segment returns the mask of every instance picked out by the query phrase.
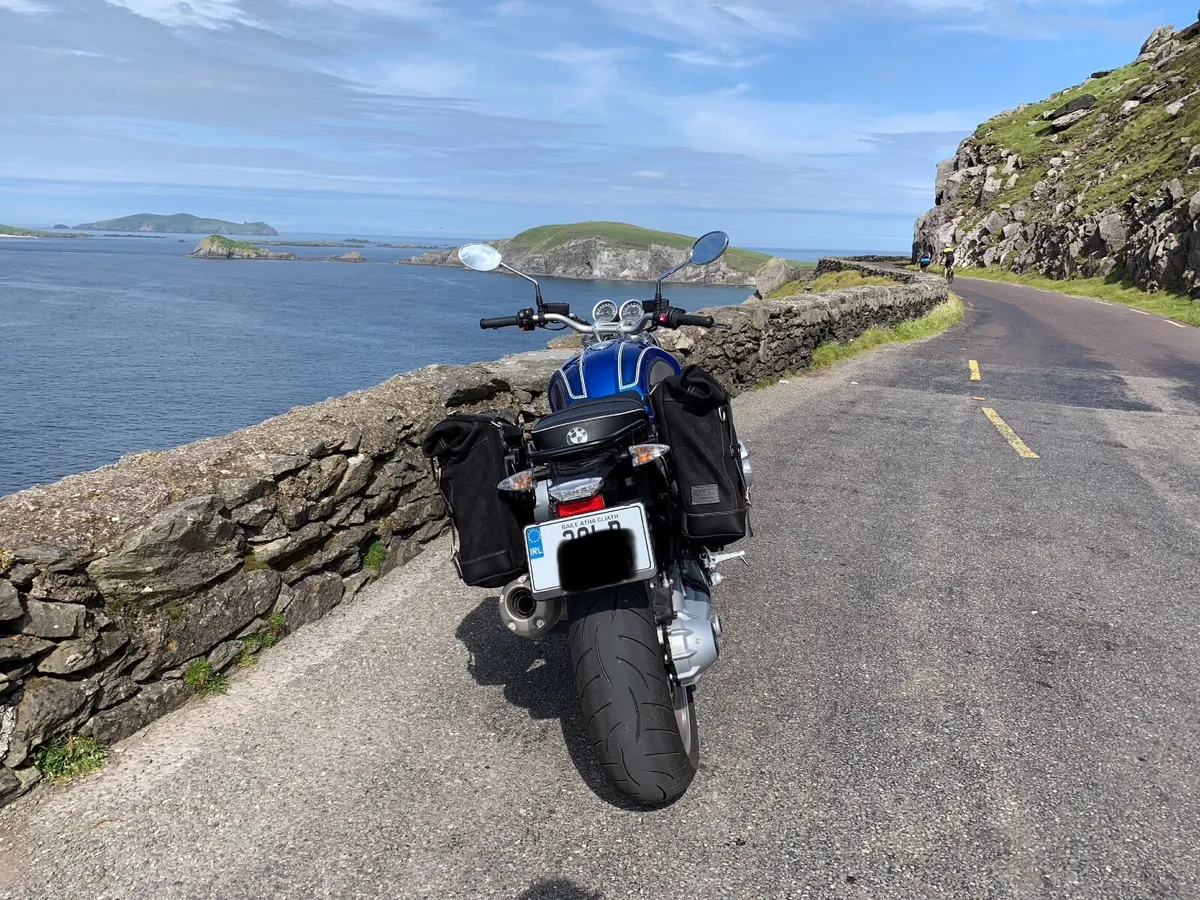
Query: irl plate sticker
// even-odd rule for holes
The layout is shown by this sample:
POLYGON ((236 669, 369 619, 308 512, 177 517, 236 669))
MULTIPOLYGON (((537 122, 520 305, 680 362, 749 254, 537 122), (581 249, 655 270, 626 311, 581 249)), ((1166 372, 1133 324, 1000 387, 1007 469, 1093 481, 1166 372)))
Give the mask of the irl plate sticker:
POLYGON ((545 554, 542 542, 541 530, 535 528, 527 532, 527 542, 530 560, 534 560, 543 558, 545 554))

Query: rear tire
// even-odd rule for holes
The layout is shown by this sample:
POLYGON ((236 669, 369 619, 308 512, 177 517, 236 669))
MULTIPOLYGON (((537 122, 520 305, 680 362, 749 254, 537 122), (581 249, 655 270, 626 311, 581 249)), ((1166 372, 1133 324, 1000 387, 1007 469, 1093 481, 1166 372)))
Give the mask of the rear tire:
POLYGON ((675 684, 668 674, 660 634, 645 586, 639 583, 584 594, 571 598, 569 637, 578 695, 592 749, 612 785, 641 806, 664 806, 683 795, 697 772, 699 746, 691 690, 675 684))

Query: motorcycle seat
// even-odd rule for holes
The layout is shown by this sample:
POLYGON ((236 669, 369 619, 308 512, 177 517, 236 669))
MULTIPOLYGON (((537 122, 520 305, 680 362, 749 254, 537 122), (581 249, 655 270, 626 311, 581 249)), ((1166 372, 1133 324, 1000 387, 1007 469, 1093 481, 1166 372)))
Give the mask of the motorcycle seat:
POLYGON ((596 399, 579 401, 566 409, 542 418, 532 430, 533 458, 541 460, 555 457, 585 453, 606 448, 625 438, 638 437, 649 431, 649 418, 643 397, 634 391, 596 399))

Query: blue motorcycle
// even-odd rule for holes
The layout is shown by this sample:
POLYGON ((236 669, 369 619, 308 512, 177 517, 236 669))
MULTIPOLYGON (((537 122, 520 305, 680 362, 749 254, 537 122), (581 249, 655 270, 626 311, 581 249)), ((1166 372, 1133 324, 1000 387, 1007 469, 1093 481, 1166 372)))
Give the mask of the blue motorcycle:
POLYGON ((536 305, 510 317, 482 319, 481 328, 570 329, 583 336, 583 349, 554 373, 547 390, 551 413, 535 424, 517 455, 520 469, 496 485, 499 493, 528 512, 522 530, 525 573, 502 588, 499 604, 503 625, 518 636, 538 639, 566 620, 580 704, 593 750, 613 786, 638 804, 659 807, 684 794, 696 773, 700 751, 693 696, 702 675, 718 660, 721 623, 711 606, 711 588, 722 581, 716 566, 745 552, 720 552, 745 534, 752 471, 744 446, 736 439, 727 393, 698 367, 684 368, 655 338, 659 329, 722 327, 713 318, 674 308, 662 297, 662 282, 688 265, 705 266, 722 257, 730 242, 723 232, 714 232, 697 239, 685 260, 658 278, 654 300, 602 301, 593 308, 591 323, 573 314, 567 305, 543 302, 538 281, 506 265, 497 249, 480 243, 460 248, 459 259, 468 268, 485 272, 503 269, 534 283, 536 305))

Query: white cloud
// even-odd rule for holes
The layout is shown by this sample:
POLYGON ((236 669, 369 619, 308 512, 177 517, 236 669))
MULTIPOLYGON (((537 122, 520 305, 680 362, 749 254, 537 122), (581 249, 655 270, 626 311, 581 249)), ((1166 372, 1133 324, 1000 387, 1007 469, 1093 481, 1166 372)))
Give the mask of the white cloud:
POLYGON ((632 173, 632 177, 643 179, 664 179, 666 173, 656 170, 640 170, 632 173))
POLYGON ((255 20, 243 11, 236 0, 104 0, 111 5, 123 8, 135 14, 172 28, 193 27, 212 29, 224 27, 237 23, 256 26, 255 20))
POLYGON ((696 50, 690 50, 667 54, 669 57, 689 65, 704 67, 710 67, 740 69, 749 68, 759 65, 769 59, 769 55, 759 55, 750 57, 732 56, 721 56, 696 50))
POLYGON ((15 13, 32 14, 48 11, 46 7, 31 0, 0 0, 0 10, 7 10, 15 13))
POLYGON ((472 69, 469 65, 448 60, 426 61, 415 60, 389 65, 372 73, 351 75, 350 78, 375 93, 415 97, 450 97, 460 92, 470 83, 472 69))

